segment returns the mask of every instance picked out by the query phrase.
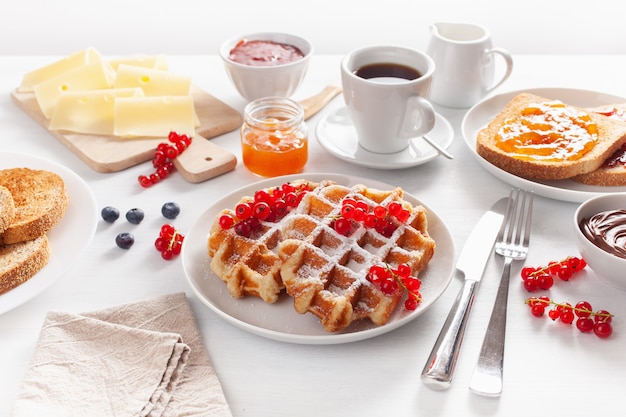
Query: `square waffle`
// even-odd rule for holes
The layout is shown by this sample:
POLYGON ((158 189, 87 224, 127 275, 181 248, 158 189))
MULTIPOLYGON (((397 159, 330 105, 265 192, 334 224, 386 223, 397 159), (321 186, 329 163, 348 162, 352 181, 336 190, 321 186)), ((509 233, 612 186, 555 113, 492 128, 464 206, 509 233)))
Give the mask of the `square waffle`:
POLYGON ((403 263, 409 265, 414 275, 419 274, 426 266, 434 254, 435 242, 428 234, 426 212, 422 206, 413 207, 402 199, 402 190, 398 188, 390 191, 375 190, 359 185, 350 188, 335 184, 317 188, 305 196, 293 215, 283 224, 283 239, 278 248, 278 254, 282 261, 281 276, 287 292, 293 298, 296 311, 300 313, 310 312, 319 317, 326 331, 337 332, 356 320, 368 318, 377 325, 385 324, 403 296, 402 290, 388 296, 366 278, 371 265, 386 264, 393 268, 403 263), (396 200, 411 212, 407 222, 394 221, 395 230, 388 238, 361 223, 353 221, 353 231, 347 237, 339 233, 332 227, 333 220, 341 215, 341 201, 348 197, 365 203, 372 208, 378 205, 385 206, 396 200), (307 230, 305 235, 298 230, 307 230))

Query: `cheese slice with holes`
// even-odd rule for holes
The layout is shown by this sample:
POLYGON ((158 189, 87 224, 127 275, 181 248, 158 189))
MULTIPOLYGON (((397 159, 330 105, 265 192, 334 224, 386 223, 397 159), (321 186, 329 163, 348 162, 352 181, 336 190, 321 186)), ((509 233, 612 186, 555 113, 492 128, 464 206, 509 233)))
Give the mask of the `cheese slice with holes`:
POLYGON ((115 88, 129 88, 138 87, 142 88, 146 96, 182 96, 189 95, 191 90, 191 79, 188 77, 157 69, 140 67, 122 64, 118 68, 114 85, 115 88))
POLYGON ((33 92, 34 86, 42 82, 55 77, 63 73, 80 67, 89 63, 93 63, 102 62, 101 54, 91 46, 81 51, 77 52, 44 66, 34 70, 24 75, 22 82, 18 90, 20 92, 33 92))
POLYGON ((117 71, 121 65, 127 65, 137 67, 151 68, 166 71, 170 68, 166 56, 162 55, 131 55, 131 56, 109 59, 108 62, 114 71, 117 71))
POLYGON ((196 118, 192 96, 153 96, 151 97, 119 97, 115 99, 114 114, 114 135, 127 138, 138 137, 167 137, 170 131, 175 131, 181 134, 194 135, 196 118))
POLYGON ((69 71, 64 72, 52 78, 35 85, 34 90, 35 95, 40 108, 45 117, 49 119, 52 114, 57 101, 62 94, 73 91, 80 91, 112 88, 111 74, 107 64, 103 62, 97 62, 95 63, 89 63, 69 71))
POLYGON ((58 130, 69 131, 83 134, 106 135, 114 135, 114 112, 115 100, 120 97, 143 97, 143 91, 139 88, 130 88, 126 89, 109 89, 69 92, 62 95, 58 99, 48 127, 51 130, 58 130))

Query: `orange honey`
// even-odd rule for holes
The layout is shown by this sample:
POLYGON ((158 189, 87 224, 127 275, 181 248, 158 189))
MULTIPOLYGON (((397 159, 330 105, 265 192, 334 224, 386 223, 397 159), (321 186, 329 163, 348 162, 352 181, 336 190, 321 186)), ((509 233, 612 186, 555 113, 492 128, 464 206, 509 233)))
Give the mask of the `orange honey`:
POLYGON ((299 104, 289 99, 273 97, 256 100, 248 104, 244 111, 244 123, 241 129, 242 159, 245 166, 251 171, 258 175, 269 177, 297 173, 302 170, 308 159, 308 132, 304 119, 304 112, 299 104))
POLYGON ((520 159, 550 162, 555 162, 579 159, 593 148, 597 140, 597 126, 586 112, 579 111, 560 102, 554 101, 530 106, 524 109, 520 115, 507 120, 497 134, 497 146, 504 151, 511 154, 520 159))

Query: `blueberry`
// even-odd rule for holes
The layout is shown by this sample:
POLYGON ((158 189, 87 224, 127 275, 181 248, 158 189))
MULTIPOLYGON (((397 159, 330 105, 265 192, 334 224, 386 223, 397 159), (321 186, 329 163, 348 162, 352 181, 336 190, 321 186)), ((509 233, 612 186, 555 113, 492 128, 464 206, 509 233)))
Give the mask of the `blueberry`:
POLYGON ((138 208, 131 208, 126 214, 126 219, 132 224, 137 224, 141 223, 144 218, 144 211, 138 208))
POLYGON ((114 207, 110 206, 106 206, 108 207, 104 207, 101 211, 101 215, 104 221, 111 223, 115 222, 119 217, 120 213, 118 209, 114 207))
POLYGON ((116 237, 116 242, 117 246, 123 249, 128 249, 133 246, 134 242, 134 237, 131 233, 123 232, 124 233, 119 233, 116 237))
POLYGON ((173 202, 166 202, 162 207, 161 212, 164 217, 168 219, 175 219, 180 213, 180 207, 177 203, 173 202))

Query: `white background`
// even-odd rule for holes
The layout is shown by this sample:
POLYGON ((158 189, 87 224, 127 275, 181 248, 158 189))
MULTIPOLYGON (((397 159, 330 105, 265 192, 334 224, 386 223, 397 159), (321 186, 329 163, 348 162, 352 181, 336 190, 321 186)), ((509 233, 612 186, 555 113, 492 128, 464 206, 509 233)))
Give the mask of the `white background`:
POLYGON ((151 53, 178 54, 216 54, 220 43, 230 37, 258 31, 277 31, 288 32, 309 38, 319 54, 340 54, 362 45, 386 43, 425 48, 429 35, 428 24, 442 21, 469 21, 485 25, 492 32, 494 44, 508 49, 515 54, 567 54, 626 53, 626 28, 618 1, 596 2, 577 0, 528 0, 523 2, 506 0, 418 0, 352 1, 324 0, 308 1, 286 0, 241 0, 237 1, 193 0, 117 0, 101 1, 79 0, 2 0, 0 7, 0 55, 63 55, 92 45, 105 54, 151 53))

